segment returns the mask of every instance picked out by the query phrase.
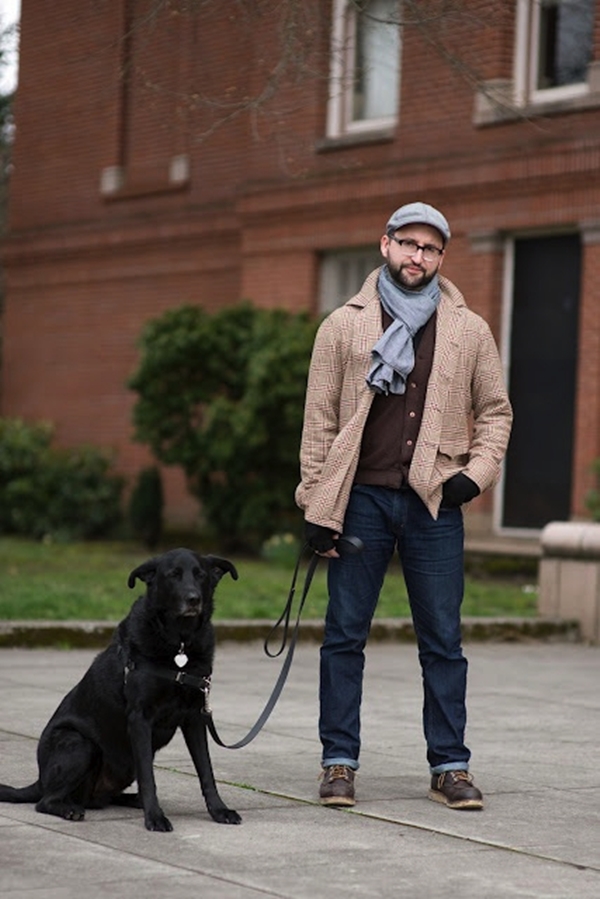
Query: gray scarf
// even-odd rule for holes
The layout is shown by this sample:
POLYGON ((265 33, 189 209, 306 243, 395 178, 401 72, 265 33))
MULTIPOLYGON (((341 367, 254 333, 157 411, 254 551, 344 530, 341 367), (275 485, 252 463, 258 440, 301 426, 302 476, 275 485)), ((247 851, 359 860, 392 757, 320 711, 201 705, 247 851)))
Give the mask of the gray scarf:
POLYGON ((382 305, 393 321, 372 349, 373 364, 366 378, 368 384, 377 393, 390 394, 404 394, 406 387, 406 379, 414 367, 415 361, 413 339, 418 330, 427 322, 438 306, 441 297, 437 274, 421 291, 405 290, 393 280, 386 264, 381 270, 378 280, 378 290, 382 305))

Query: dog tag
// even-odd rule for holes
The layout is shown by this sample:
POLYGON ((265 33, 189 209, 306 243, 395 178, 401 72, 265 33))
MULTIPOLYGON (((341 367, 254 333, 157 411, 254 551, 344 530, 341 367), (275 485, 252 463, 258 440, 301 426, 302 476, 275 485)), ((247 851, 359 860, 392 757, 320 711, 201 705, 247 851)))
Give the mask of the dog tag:
POLYGON ((184 644, 182 643, 177 654, 175 655, 174 660, 175 664, 180 668, 182 668, 186 665, 188 661, 188 657, 184 651, 184 644))

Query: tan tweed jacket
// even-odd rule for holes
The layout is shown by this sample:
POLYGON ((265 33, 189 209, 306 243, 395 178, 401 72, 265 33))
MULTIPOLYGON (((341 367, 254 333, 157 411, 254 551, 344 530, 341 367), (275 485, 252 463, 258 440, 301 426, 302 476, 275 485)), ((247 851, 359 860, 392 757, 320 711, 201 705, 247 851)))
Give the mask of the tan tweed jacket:
MULTIPOLYGON (((497 348, 487 323, 469 309, 459 291, 451 282, 440 276, 441 300, 439 305, 433 363, 426 395, 423 418, 410 469, 409 483, 437 519, 444 481, 462 470, 484 491, 497 481, 510 434, 512 415, 497 348)), ((308 521, 342 532, 344 516, 358 461, 363 431, 374 395, 364 380, 371 363, 371 350, 382 333, 381 310, 376 285, 379 268, 370 274, 359 293, 325 319, 316 336, 309 373, 300 456, 301 480, 294 496, 308 521)))

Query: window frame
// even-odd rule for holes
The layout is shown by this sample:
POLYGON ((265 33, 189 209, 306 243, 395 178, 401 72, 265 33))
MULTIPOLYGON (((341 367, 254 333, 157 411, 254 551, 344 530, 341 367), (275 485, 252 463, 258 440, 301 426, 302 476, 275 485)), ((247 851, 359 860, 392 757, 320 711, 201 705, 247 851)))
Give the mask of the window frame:
POLYGON ((354 58, 356 42, 356 29, 355 24, 356 6, 353 0, 333 0, 330 51, 329 95, 327 107, 326 136, 332 139, 365 135, 392 130, 396 126, 399 117, 398 108, 400 89, 402 43, 402 29, 399 23, 398 52, 396 79, 397 98, 395 114, 388 116, 357 120, 353 119, 354 79, 354 58), (352 18, 355 22, 351 28, 352 18))
POLYGON ((534 106, 563 101, 576 100, 590 93, 589 75, 587 80, 571 84, 544 88, 537 88, 537 78, 540 49, 541 0, 517 0, 516 29, 514 67, 514 99, 517 107, 534 106))
POLYGON ((351 247, 343 247, 323 249, 318 254, 318 292, 317 307, 319 315, 326 315, 343 305, 360 290, 367 276, 384 263, 378 243, 351 247))

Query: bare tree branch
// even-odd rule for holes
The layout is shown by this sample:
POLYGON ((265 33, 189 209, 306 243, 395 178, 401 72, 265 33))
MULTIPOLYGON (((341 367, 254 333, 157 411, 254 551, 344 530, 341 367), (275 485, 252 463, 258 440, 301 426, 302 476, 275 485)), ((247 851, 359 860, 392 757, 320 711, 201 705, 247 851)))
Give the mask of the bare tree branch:
MULTIPOLYGON (((248 116, 254 133, 258 139, 260 119, 292 114, 299 106, 290 98, 297 87, 316 81, 326 82, 329 78, 329 43, 322 40, 326 5, 320 0, 230 0, 225 4, 220 0, 148 0, 144 11, 131 22, 130 31, 123 39, 148 41, 152 30, 159 27, 165 16, 175 15, 185 17, 201 26, 206 17, 212 17, 228 9, 232 41, 254 28, 276 31, 276 52, 271 66, 262 59, 247 74, 247 83, 254 82, 255 88, 241 92, 235 82, 218 89, 207 88, 203 77, 186 89, 169 89, 174 103, 189 114, 202 114, 195 126, 194 141, 203 142, 244 115, 248 116)), ((509 99, 488 88, 479 60, 473 58, 472 42, 459 40, 465 28, 472 33, 478 28, 503 27, 507 15, 512 15, 514 4, 508 0, 407 0, 397 4, 397 14, 383 18, 369 0, 351 0, 357 15, 381 24, 416 30, 423 41, 447 65, 448 69, 476 91, 486 95, 491 103, 516 112, 509 99)), ((170 93, 164 83, 138 66, 135 73, 150 93, 170 93)), ((242 80, 239 73, 235 73, 239 84, 242 80)))

